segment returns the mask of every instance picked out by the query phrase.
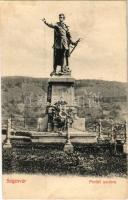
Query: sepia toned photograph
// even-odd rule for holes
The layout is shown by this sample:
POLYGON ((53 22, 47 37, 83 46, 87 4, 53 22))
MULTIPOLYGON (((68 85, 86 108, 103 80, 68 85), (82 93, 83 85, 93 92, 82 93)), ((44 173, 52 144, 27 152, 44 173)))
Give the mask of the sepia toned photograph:
MULTIPOLYGON (((127 82, 127 24, 126 1, 96 1, 1 1, 0 5, 1 53, 2 74, 1 78, 2 144, 2 166, 4 198, 38 199, 39 198, 59 199, 75 198, 80 199, 84 198, 89 199, 89 195, 79 192, 74 196, 65 190, 69 176, 72 189, 75 187, 75 179, 77 184, 79 179, 86 180, 88 185, 100 185, 108 187, 120 187, 116 179, 124 181, 120 198, 124 199, 128 197, 127 186, 125 182, 127 179, 127 121, 128 117, 127 102, 128 83, 127 82), (55 182, 55 186, 60 181, 63 186, 63 193, 58 190, 54 193, 48 191, 48 185, 55 182), (37 191, 31 189, 38 186, 37 191), (40 192, 42 187, 45 191, 40 192), (62 179, 67 180, 62 183, 62 179), (29 191, 27 195, 24 191, 29 191), (19 190, 22 186, 22 192, 19 190)), ((90 198, 95 199, 94 191, 90 198)), ((111 197, 107 193, 106 199, 111 197)), ((99 199, 105 199, 102 195, 99 199)))

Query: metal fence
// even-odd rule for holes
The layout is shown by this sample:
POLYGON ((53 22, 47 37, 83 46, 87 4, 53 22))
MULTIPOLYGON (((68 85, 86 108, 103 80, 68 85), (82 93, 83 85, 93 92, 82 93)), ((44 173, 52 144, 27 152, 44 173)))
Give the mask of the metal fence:
MULTIPOLYGON (((115 134, 117 138, 126 138, 126 121, 118 121, 110 120, 100 119, 96 121, 90 121, 90 122, 86 128, 85 126, 85 130, 92 133, 92 132, 96 132, 99 134, 101 134, 107 137, 111 137, 112 134, 115 134)), ((11 115, 10 117, 11 119, 11 128, 17 130, 25 130, 36 131, 40 131, 39 124, 39 120, 42 118, 36 117, 30 117, 15 115, 11 115)), ((6 128, 7 126, 7 121, 9 117, 9 116, 2 116, 2 128, 6 128)), ((85 125, 86 127, 86 122, 85 125)))
MULTIPOLYGON (((12 129, 16 129, 17 131, 17 129, 26 130, 37 130, 38 123, 38 119, 40 119, 36 117, 32 117, 16 116, 17 115, 13 116, 15 115, 11 116, 13 115, 10 116, 11 120, 11 127, 12 129)), ((9 117, 5 116, 3 117, 2 118, 2 128, 7 128, 7 124, 8 118, 9 117)))

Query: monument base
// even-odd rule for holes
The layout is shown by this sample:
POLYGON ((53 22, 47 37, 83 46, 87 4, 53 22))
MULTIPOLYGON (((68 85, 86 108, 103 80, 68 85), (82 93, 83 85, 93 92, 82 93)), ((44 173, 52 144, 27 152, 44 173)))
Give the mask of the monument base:
POLYGON ((72 153, 73 153, 74 149, 74 148, 71 142, 68 140, 65 145, 64 148, 64 152, 69 154, 72 153))
POLYGON ((51 103, 53 105, 58 101, 62 100, 66 102, 69 106, 73 105, 74 99, 75 98, 74 91, 74 87, 75 79, 74 79, 70 77, 53 77, 48 80, 48 90, 47 101, 51 103))

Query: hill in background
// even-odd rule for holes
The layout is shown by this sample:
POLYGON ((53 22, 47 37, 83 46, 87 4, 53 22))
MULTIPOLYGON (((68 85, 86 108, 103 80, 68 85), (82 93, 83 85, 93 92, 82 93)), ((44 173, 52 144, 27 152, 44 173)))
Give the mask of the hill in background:
MULTIPOLYGON (((126 110, 127 103, 126 92, 128 86, 127 83, 116 82, 112 81, 94 80, 76 80, 75 87, 75 92, 76 100, 78 107, 78 113, 79 117, 96 118, 102 118, 106 117, 117 118, 124 118, 123 114, 126 110)), ((38 117, 45 112, 47 95, 47 91, 48 79, 46 78, 40 78, 18 77, 2 77, 2 116, 7 117, 13 114, 23 116, 38 117)))

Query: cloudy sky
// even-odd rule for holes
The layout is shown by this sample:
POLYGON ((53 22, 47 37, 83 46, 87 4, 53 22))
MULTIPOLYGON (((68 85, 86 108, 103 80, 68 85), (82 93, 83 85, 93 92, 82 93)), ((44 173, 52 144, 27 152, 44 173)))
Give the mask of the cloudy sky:
POLYGON ((74 78, 97 79, 122 81, 122 82, 126 81, 127 68, 126 63, 126 10, 124 1, 51 1, 0 1, 0 24, 1 34, 0 38, 1 46, 1 53, 2 75, 7 75, 12 76, 16 75, 21 76, 44 77, 49 77, 50 72, 52 71, 53 55, 52 44, 53 46, 53 30, 44 25, 40 19, 44 17, 46 18, 48 22, 57 22, 59 13, 65 13, 66 17, 66 22, 70 27, 70 31, 74 40, 82 38, 80 43, 73 53, 70 60, 70 66, 72 70, 72 75, 74 78))

